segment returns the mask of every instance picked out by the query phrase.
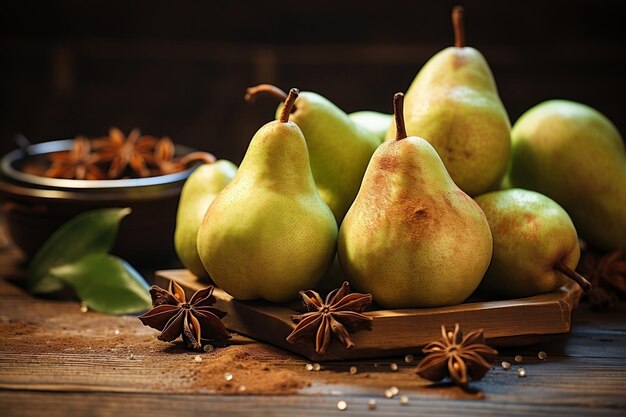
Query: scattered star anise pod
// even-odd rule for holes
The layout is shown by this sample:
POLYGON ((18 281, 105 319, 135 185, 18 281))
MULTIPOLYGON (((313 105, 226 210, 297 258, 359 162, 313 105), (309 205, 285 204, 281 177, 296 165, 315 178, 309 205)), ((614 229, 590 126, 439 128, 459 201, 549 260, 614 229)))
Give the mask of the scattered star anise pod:
POLYGON ((372 298, 371 294, 353 293, 349 294, 350 287, 347 281, 341 287, 330 292, 324 302, 317 292, 310 290, 300 292, 303 303, 308 312, 292 316, 293 322, 297 324, 295 328, 286 340, 290 343, 295 343, 314 335, 315 339, 315 352, 324 355, 334 336, 349 349, 354 345, 349 334, 362 330, 372 330, 373 319, 360 313, 372 303, 372 298))
POLYGON ((161 331, 158 339, 164 341, 174 341, 180 334, 188 347, 197 350, 202 348, 203 341, 216 340, 225 340, 231 337, 220 319, 227 313, 211 306, 215 302, 215 298, 212 294, 214 287, 210 286, 195 293, 187 303, 183 287, 171 280, 167 291, 155 285, 150 288, 153 307, 150 311, 139 317, 143 324, 161 331))
POLYGON ((601 255, 587 249, 584 253, 578 268, 580 272, 588 276, 593 286, 593 290, 588 295, 588 299, 594 309, 601 310, 611 309, 622 299, 626 299, 626 251, 622 250, 616 250, 605 255, 601 255))
POLYGON ((111 162, 108 173, 109 178, 119 178, 128 166, 135 174, 141 177, 146 177, 150 176, 150 171, 147 165, 154 162, 154 157, 153 152, 158 138, 151 136, 141 136, 139 129, 132 129, 127 138, 120 129, 115 128, 111 128, 108 137, 94 140, 94 147, 102 161, 111 162))
POLYGON ((48 156, 52 164, 43 174, 43 176, 53 178, 88 180, 100 180, 105 178, 103 171, 99 168, 97 164, 102 161, 99 155, 91 152, 91 145, 89 139, 82 137, 77 137, 73 142, 73 148, 69 151, 59 152, 55 152, 48 156))
POLYGON ((490 362, 497 355, 497 351, 485 344, 482 329, 471 332, 464 337, 457 322, 453 331, 447 331, 444 325, 440 326, 443 339, 429 344, 422 350, 426 355, 417 366, 416 373, 426 379, 437 382, 447 377, 451 378, 452 382, 466 389, 470 378, 474 380, 480 380, 491 368, 490 362))
POLYGON ((205 163, 213 163, 216 159, 212 154, 205 152, 193 152, 181 157, 175 157, 175 145, 169 137, 163 137, 156 143, 154 153, 154 163, 157 167, 157 174, 162 175, 183 171, 191 163, 197 161, 205 163))

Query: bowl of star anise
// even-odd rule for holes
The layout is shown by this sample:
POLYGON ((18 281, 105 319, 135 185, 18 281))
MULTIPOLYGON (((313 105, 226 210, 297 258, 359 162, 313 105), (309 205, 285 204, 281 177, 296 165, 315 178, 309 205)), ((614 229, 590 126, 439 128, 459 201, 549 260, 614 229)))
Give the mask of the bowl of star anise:
POLYGON ((215 161, 213 155, 176 144, 168 137, 144 136, 135 128, 127 135, 117 128, 111 128, 107 136, 95 138, 79 137, 72 139, 45 142, 24 146, 5 155, 0 161, 0 206, 5 217, 9 236, 29 259, 54 231, 71 218, 84 211, 108 207, 130 207, 133 211, 121 224, 117 242, 113 252, 135 264, 149 266, 175 258, 173 243, 177 206, 183 183, 198 165, 215 161))

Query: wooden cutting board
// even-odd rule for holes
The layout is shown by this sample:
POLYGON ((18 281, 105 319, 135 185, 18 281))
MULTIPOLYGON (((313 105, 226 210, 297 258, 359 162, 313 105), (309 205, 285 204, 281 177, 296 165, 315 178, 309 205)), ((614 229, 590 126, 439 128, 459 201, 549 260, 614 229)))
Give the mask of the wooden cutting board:
MULTIPOLYGON (((298 305, 283 305, 260 301, 238 301, 216 287, 214 294, 217 300, 215 306, 227 313, 223 321, 230 330, 293 352, 315 361, 338 360, 381 357, 420 353, 424 345, 441 337, 440 325, 453 326, 456 322, 466 331, 482 328, 488 345, 497 346, 520 346, 539 342, 552 335, 567 333, 571 330, 571 317, 583 291, 574 283, 569 283, 557 291, 526 298, 492 301, 469 301, 459 305, 434 308, 367 311, 365 314, 373 318, 373 330, 359 332, 351 336, 355 346, 349 350, 335 340, 325 355, 315 354, 313 343, 290 344, 285 340, 294 327, 290 317, 297 312, 298 305)), ((166 288, 169 280, 175 281, 183 287, 189 297, 196 291, 207 286, 206 282, 201 281, 186 269, 156 271, 156 284, 166 288)))

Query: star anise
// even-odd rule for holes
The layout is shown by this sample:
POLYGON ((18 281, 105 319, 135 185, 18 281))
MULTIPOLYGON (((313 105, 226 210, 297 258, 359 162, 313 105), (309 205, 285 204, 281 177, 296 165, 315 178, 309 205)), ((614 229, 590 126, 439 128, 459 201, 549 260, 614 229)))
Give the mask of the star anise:
POLYGON ((43 176, 53 178, 88 180, 100 180, 105 178, 103 171, 99 168, 97 164, 102 161, 99 155, 91 152, 91 145, 89 139, 82 137, 77 137, 73 142, 71 151, 55 152, 50 154, 49 158, 51 162, 51 166, 43 173, 43 176))
POLYGON ((156 143, 154 153, 154 163, 157 168, 156 174, 160 175, 169 174, 182 171, 191 163, 197 161, 205 163, 213 163, 216 159, 212 154, 205 152, 193 152, 181 157, 175 157, 175 145, 169 137, 163 137, 156 143))
POLYGON ((145 314, 139 317, 143 324, 161 331, 158 339, 164 341, 174 341, 180 334, 188 347, 197 350, 201 349, 203 342, 211 340, 225 340, 231 337, 220 319, 227 313, 211 306, 215 302, 215 298, 212 294, 214 287, 210 286, 195 293, 187 303, 183 288, 171 280, 167 291, 157 286, 150 287, 150 292, 152 299, 153 308, 145 314))
POLYGON ((149 163, 153 163, 154 159, 153 151, 158 139, 152 136, 141 136, 139 129, 132 129, 127 138, 122 131, 116 128, 111 128, 107 137, 94 140, 94 147, 100 157, 103 161, 111 162, 108 173, 109 178, 119 178, 128 166, 135 174, 144 177, 150 176, 150 171, 147 165, 149 163))
POLYGON ((447 331, 445 326, 441 325, 443 340, 429 343, 422 351, 426 355, 417 366, 416 373, 426 379, 437 382, 449 376, 455 384, 467 389, 469 379, 480 380, 491 368, 490 362, 497 355, 497 351, 485 344, 482 329, 471 332, 463 337, 459 324, 455 324, 454 331, 447 331))
POLYGON ((626 298, 626 250, 616 250, 605 255, 601 255, 587 249, 584 253, 578 268, 582 274, 588 276, 593 286, 593 290, 587 295, 592 307, 599 310, 609 309, 616 305, 620 299, 626 298))
POLYGON ((371 294, 353 293, 349 294, 350 287, 347 281, 341 287, 330 292, 324 302, 317 292, 310 290, 300 292, 303 303, 308 312, 292 316, 293 322, 297 324, 295 328, 286 340, 290 343, 295 343, 315 334, 315 352, 324 355, 334 336, 349 349, 354 345, 349 334, 362 330, 372 330, 373 319, 360 313, 372 303, 372 298, 371 294))

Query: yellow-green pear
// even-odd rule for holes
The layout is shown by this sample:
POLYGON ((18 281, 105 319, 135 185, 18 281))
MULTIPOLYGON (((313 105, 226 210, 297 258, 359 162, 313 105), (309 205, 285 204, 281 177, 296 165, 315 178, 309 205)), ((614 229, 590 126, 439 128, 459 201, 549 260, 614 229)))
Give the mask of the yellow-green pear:
POLYGON ((337 224, 331 211, 317 192, 311 171, 306 143, 301 129, 288 119, 299 90, 291 89, 280 118, 261 127, 253 137, 235 178, 215 197, 206 214, 198 234, 198 252, 204 266, 215 283, 232 296, 241 300, 264 299, 274 302, 286 302, 296 297, 299 291, 314 288, 330 266, 336 251, 337 224))
MULTIPOLYGON (((405 121, 408 134, 424 138, 433 146, 443 161, 454 182, 466 193, 473 196, 497 189, 506 171, 510 150, 510 122, 506 111, 500 99, 492 73, 483 55, 476 49, 465 46, 462 15, 462 8, 458 6, 453 9, 453 21, 455 29, 455 46, 444 49, 431 58, 419 72, 407 92, 405 106, 405 121)), ((387 140, 395 137, 395 126, 393 122, 387 134, 387 140)))
POLYGON ((570 215, 581 237, 594 247, 607 251, 626 248, 626 152, 623 139, 613 123, 595 109, 583 104, 566 100, 549 100, 535 106, 522 115, 515 124, 512 131, 512 154, 509 181, 513 186, 537 191, 550 197, 562 206, 570 215))
POLYGON ((201 165, 188 177, 182 189, 178 207, 174 240, 176 252, 182 264, 195 275, 199 277, 207 277, 207 273, 198 255, 196 242, 199 227, 209 206, 216 195, 230 182, 237 172, 237 167, 232 162, 225 160, 219 160, 212 163, 201 165))
POLYGON ((384 141, 388 130, 392 122, 393 115, 372 111, 356 111, 347 115, 356 123, 373 133, 378 138, 380 143, 384 141))
POLYGON ((493 253, 491 262, 479 288, 480 291, 497 295, 504 298, 525 297, 556 290, 566 282, 568 277, 579 283, 586 291, 590 291, 590 284, 582 277, 574 271, 580 258, 580 249, 576 229, 566 211, 554 201, 539 193, 518 188, 484 194, 476 198, 489 223, 493 239, 493 253))
POLYGON ((375 302, 387 308, 410 308, 443 306, 461 303, 477 288, 489 264, 492 251, 492 240, 489 226, 479 205, 454 183, 434 148, 425 139, 407 136, 402 117, 402 92, 394 95, 394 110, 397 129, 396 139, 381 144, 371 159, 357 197, 344 219, 340 229, 337 250, 342 268, 356 288, 371 293, 375 302))
MULTIPOLYGON (((371 156, 380 142, 373 133, 356 123, 343 111, 323 96, 312 92, 301 92, 295 104, 295 109, 288 118, 300 127, 305 137, 309 153, 311 168, 317 188, 322 198, 330 208, 339 224, 356 196, 364 173, 371 156)), ((277 87, 265 84, 247 89, 246 100, 253 101, 258 94, 271 94, 284 102, 287 95, 277 87)), ((277 108, 277 117, 282 111, 284 103, 277 108)))

